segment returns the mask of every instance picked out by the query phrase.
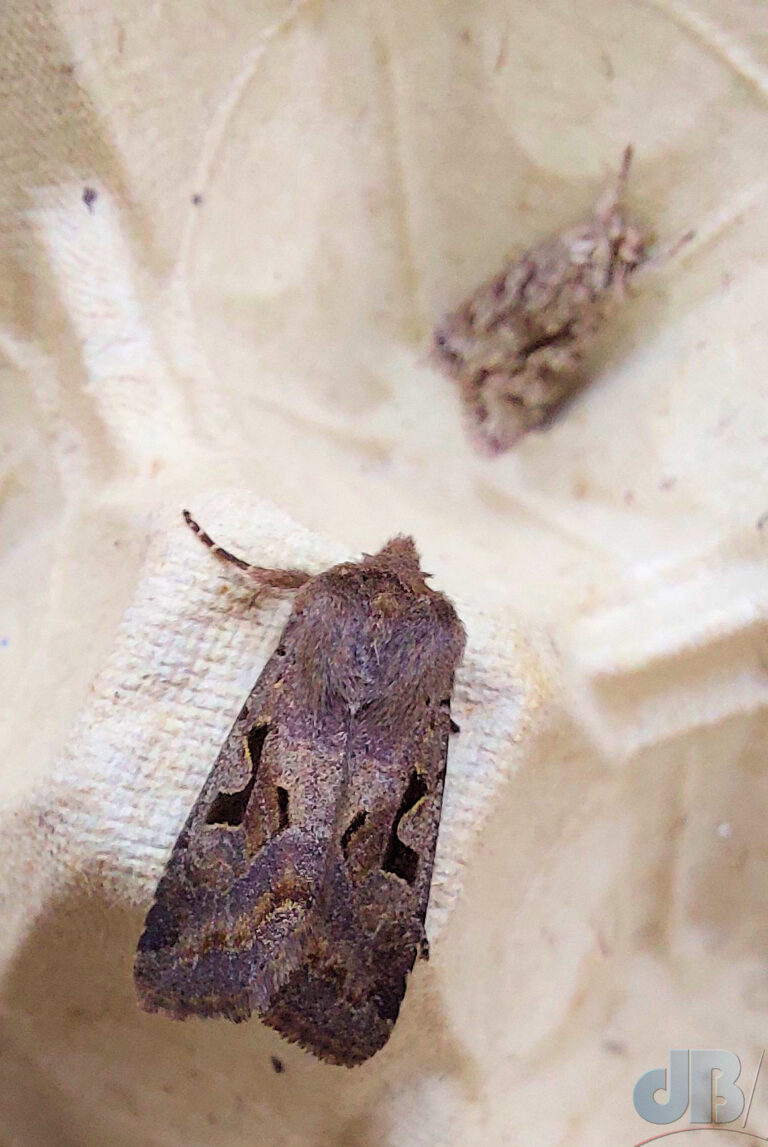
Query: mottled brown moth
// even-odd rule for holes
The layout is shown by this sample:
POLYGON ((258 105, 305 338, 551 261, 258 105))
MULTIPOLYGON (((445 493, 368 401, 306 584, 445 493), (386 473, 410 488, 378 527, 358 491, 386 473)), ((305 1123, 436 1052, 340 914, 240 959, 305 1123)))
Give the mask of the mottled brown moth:
POLYGON ((238 715, 170 855, 138 946, 134 978, 141 1007, 173 1017, 225 1017, 238 1023, 254 1013, 280 1033, 330 1063, 354 1067, 376 1053, 390 1037, 417 953, 426 954, 425 918, 439 823, 451 721, 450 706, 454 675, 464 648, 464 629, 450 600, 428 586, 413 539, 396 536, 377 554, 341 564, 315 576, 300 570, 270 570, 252 566, 219 547, 184 513, 188 523, 220 557, 235 564, 261 588, 297 591, 293 609, 277 646, 238 715))
POLYGON ((627 216, 623 203, 633 150, 628 146, 614 184, 603 194, 588 220, 541 242, 479 287, 454 311, 446 315, 433 333, 432 361, 457 385, 464 404, 470 435, 481 450, 494 455, 505 451, 530 430, 543 427, 588 380, 584 361, 605 319, 626 294, 629 283, 641 267, 665 260, 692 236, 688 233, 667 251, 650 254, 647 233, 627 216))

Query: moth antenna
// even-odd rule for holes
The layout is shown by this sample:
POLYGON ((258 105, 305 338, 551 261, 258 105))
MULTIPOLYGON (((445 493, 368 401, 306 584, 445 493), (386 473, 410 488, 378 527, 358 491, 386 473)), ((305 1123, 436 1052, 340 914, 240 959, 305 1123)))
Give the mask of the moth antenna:
POLYGON ((294 569, 277 569, 252 565, 219 545, 210 536, 192 517, 188 510, 183 510, 183 516, 186 524, 205 546, 218 558, 237 567, 258 585, 275 589, 297 589, 310 580, 312 575, 305 571, 294 569))
POLYGON ((595 214, 598 219, 606 220, 622 206, 633 158, 633 146, 629 143, 624 149, 620 166, 612 185, 607 188, 598 201, 595 210, 595 214))
POLYGON ((633 148, 632 144, 628 144, 625 148, 622 156, 622 160, 617 177, 617 196, 623 193, 623 190, 627 183, 630 170, 633 158, 633 148))
POLYGON ((675 240, 658 250, 651 252, 638 267, 638 271, 643 272, 661 266, 676 256, 686 245, 692 241, 696 234, 695 230, 689 230, 675 240))

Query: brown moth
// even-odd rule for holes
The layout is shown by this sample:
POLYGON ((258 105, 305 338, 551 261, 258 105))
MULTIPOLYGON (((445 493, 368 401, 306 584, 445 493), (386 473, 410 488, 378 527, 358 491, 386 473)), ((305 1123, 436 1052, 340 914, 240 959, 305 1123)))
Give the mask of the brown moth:
POLYGON ((352 1067, 371 1057, 389 1039, 417 953, 426 956, 425 918, 442 801, 454 674, 464 649, 464 629, 449 599, 427 586, 412 538, 396 536, 376 555, 340 564, 315 577, 299 570, 277 571, 253 567, 216 546, 185 513, 189 526, 224 559, 235 563, 260 586, 299 591, 279 643, 238 715, 171 853, 138 945, 134 979, 141 1007, 176 1018, 221 1016, 239 1022, 256 1012, 266 1024, 328 1062, 352 1067))
POLYGON ((543 426, 586 382, 584 359, 607 316, 626 295, 628 283, 642 266, 663 261, 692 237, 690 232, 667 251, 649 255, 647 234, 626 215, 623 202, 632 156, 631 146, 626 148, 618 175, 585 222, 539 243, 483 284, 437 326, 433 336, 432 360, 458 386, 464 404, 471 436, 484 452, 498 455, 532 429, 543 426))

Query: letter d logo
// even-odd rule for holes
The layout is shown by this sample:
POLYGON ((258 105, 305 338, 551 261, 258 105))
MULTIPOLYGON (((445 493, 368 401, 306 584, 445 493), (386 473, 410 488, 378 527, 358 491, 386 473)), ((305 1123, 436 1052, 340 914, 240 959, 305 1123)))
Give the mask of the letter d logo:
POLYGON ((652 1069, 642 1075, 635 1084, 633 1095, 634 1108, 640 1117, 653 1124, 669 1124, 681 1118, 686 1112, 688 1105, 688 1097, 689 1055, 688 1050, 671 1050, 670 1057, 669 1082, 666 1069, 652 1069), (665 1102, 658 1102, 654 1096, 658 1090, 669 1092, 665 1102))

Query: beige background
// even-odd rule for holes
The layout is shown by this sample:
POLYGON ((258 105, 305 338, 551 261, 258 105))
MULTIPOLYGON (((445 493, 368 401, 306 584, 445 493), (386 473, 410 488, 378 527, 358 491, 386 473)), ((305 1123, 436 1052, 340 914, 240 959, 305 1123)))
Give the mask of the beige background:
MULTIPOLYGON (((13 1147, 159 1145, 630 1145, 654 1132, 632 1110, 633 1081, 676 1047, 728 1047, 742 1056, 747 1091, 768 1029, 768 830, 766 826, 768 322, 768 41, 765 4, 746 0, 328 0, 198 3, 9 0, 0 14, 0 322, 2 482, 0 678, 2 722, 0 1135, 13 1147), (129 980, 132 953, 161 863, 239 702, 275 641, 281 608, 256 610, 179 522, 187 504, 214 534, 255 559, 322 565, 412 531, 437 584, 455 597, 470 628, 429 926, 434 958, 415 972, 395 1035, 381 1055, 353 1073, 322 1065, 259 1025, 175 1024, 137 1013, 129 980), (637 149, 630 204, 666 240, 694 226, 696 240, 645 284, 607 333, 595 357, 596 381, 557 425, 493 464, 470 454, 453 390, 424 362, 430 324, 508 254, 584 214, 631 139, 637 149)), ((748 1127, 768 1136, 768 1081, 759 1082, 748 1127)))

